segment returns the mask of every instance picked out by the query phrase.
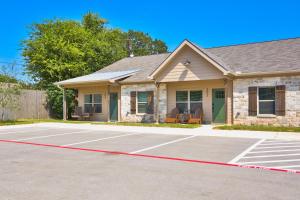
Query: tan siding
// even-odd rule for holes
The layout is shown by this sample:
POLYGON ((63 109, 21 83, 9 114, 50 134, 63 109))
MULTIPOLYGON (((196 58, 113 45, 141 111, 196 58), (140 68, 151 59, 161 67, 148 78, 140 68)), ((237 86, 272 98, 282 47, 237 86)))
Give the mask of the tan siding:
MULTIPOLYGON (((98 94, 102 94, 102 113, 98 114, 94 114, 93 119, 91 120, 102 121, 107 121, 108 119, 108 99, 109 101, 108 94, 107 86, 86 86, 88 87, 84 87, 78 88, 78 105, 82 107, 83 109, 84 105, 84 95, 87 94, 93 94, 97 93, 98 94)), ((118 92, 119 97, 120 95, 120 88, 119 86, 117 87, 111 87, 110 91, 113 92, 118 92)), ((120 102, 119 105, 120 107, 120 102)))
POLYGON ((176 107, 176 91, 179 90, 202 90, 203 98, 203 103, 204 121, 207 122, 211 122, 212 120, 212 89, 215 88, 225 88, 224 81, 225 80, 209 80, 205 81, 196 81, 169 83, 167 85, 167 94, 168 92, 167 101, 167 109, 168 113, 170 113, 172 109, 176 107))
POLYGON ((193 50, 186 46, 170 61, 162 72, 158 76, 158 81, 163 82, 183 81, 200 80, 219 79, 224 77, 222 73, 218 69, 203 58, 193 50), (187 59, 192 62, 189 66, 185 66, 184 63, 187 59))

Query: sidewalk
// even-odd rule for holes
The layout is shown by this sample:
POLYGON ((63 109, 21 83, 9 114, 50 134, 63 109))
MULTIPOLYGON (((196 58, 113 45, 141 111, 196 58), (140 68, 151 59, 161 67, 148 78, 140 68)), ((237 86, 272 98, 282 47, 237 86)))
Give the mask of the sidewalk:
POLYGON ((0 130, 7 129, 31 127, 50 128, 62 128, 83 129, 107 131, 122 132, 140 133, 151 134, 156 134, 179 135, 196 135, 203 136, 226 137, 248 138, 269 139, 297 140, 300 140, 300 133, 280 132, 251 131, 229 130, 214 130, 212 125, 203 125, 199 128, 189 129, 191 128, 177 128, 155 127, 150 127, 128 126, 101 125, 83 124, 78 124, 56 123, 37 123, 35 124, 20 125, 4 126, 0 127, 0 130))

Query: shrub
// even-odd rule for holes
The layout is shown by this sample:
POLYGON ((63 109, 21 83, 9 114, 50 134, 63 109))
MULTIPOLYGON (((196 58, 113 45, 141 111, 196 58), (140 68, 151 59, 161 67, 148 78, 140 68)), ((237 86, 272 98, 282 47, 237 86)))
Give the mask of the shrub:
MULTIPOLYGON (((47 105, 50 112, 51 117, 59 119, 62 119, 63 117, 63 90, 60 88, 54 85, 49 85, 46 90, 47 94, 47 105)), ((66 92, 66 96, 68 112, 68 118, 70 118, 75 106, 75 91, 71 89, 67 89, 66 92)))

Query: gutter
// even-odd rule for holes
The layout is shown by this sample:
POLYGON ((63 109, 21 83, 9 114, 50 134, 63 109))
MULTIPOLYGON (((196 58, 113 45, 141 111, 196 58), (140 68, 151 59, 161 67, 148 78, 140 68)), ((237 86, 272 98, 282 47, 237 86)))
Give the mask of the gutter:
POLYGON ((279 74, 288 75, 293 75, 300 74, 300 70, 296 70, 292 71, 284 71, 268 72, 260 72, 246 73, 236 72, 232 74, 236 77, 240 77, 255 76, 265 76, 270 75, 268 76, 277 75, 281 75, 279 74))

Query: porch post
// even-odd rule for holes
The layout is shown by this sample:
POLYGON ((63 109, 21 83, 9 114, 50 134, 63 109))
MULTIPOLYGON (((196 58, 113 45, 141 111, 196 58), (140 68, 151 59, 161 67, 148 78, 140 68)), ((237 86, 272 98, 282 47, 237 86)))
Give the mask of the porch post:
POLYGON ((110 85, 108 85, 107 88, 107 101, 108 109, 107 107, 108 111, 107 109, 108 116, 107 117, 109 123, 110 121, 110 85))
POLYGON ((159 117, 160 119, 159 110, 159 101, 160 97, 159 96, 159 88, 160 84, 155 82, 156 90, 156 99, 155 110, 156 118, 155 116, 156 120, 156 124, 159 124, 159 120, 160 122, 159 117))
POLYGON ((67 107, 66 94, 66 90, 67 89, 63 88, 63 119, 64 121, 67 120, 67 107))
POLYGON ((233 124, 233 81, 231 79, 227 79, 226 82, 225 87, 226 88, 225 91, 226 96, 225 94, 226 100, 225 98, 226 106, 226 123, 229 124, 233 124))

